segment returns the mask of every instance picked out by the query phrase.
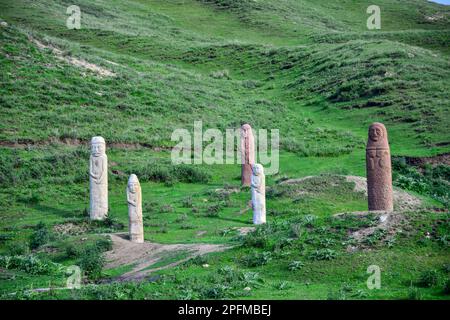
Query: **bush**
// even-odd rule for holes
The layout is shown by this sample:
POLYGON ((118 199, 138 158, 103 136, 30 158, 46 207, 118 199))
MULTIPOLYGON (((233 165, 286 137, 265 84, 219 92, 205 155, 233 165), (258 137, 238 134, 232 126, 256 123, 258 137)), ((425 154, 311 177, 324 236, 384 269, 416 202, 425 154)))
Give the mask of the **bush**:
POLYGON ((392 160, 393 172, 393 183, 400 188, 413 191, 422 194, 428 195, 445 205, 448 209, 450 205, 450 195, 448 185, 450 181, 450 166, 443 164, 434 167, 429 165, 424 165, 422 172, 412 166, 406 164, 405 158, 395 158, 392 160))
POLYGON ((202 290, 201 294, 203 298, 208 299, 222 299, 226 297, 226 294, 229 288, 226 286, 222 284, 217 284, 215 285, 202 290))
POLYGON ((11 256, 21 255, 25 255, 29 253, 29 244, 22 242, 17 242, 19 243, 9 244, 7 247, 7 254, 11 256))
POLYGON ((207 207, 206 217, 218 217, 220 212, 221 208, 220 204, 214 204, 207 207))
POLYGON ((78 263, 80 267, 88 278, 94 280, 100 278, 105 261, 99 249, 95 246, 88 246, 84 251, 78 263))
POLYGON ((187 197, 182 200, 182 207, 185 208, 192 208, 193 204, 193 200, 192 197, 187 197))
POLYGON ((243 245, 247 247, 251 247, 264 248, 268 245, 269 241, 268 236, 264 227, 257 227, 257 229, 243 237, 243 245))
POLYGON ((427 288, 432 287, 438 284, 439 280, 439 275, 437 271, 435 270, 430 270, 422 273, 418 281, 418 285, 422 287, 427 288))
POLYGON ((95 246, 97 247, 100 252, 104 252, 112 250, 112 245, 113 245, 111 240, 109 237, 105 237, 105 238, 100 239, 95 242, 95 246))
POLYGON ((39 222, 37 226, 35 228, 30 238, 30 248, 32 249, 36 249, 45 244, 46 244, 51 241, 52 237, 51 233, 43 222, 39 222))
POLYGON ((448 278, 445 283, 443 289, 443 293, 446 295, 450 295, 450 278, 448 278))
POLYGON ((301 269, 304 265, 301 261, 293 261, 288 265, 288 269, 291 271, 293 271, 301 269))
POLYGON ((337 257, 337 253, 335 250, 331 249, 318 249, 310 253, 310 259, 315 260, 331 260, 337 257))
POLYGON ((408 291, 408 300, 422 300, 422 292, 417 288, 411 286, 408 291))
POLYGON ((68 244, 65 248, 65 254, 67 258, 76 258, 80 257, 83 251, 78 245, 72 244, 68 244))
POLYGON ((181 164, 182 165, 177 165, 172 167, 172 172, 178 181, 188 183, 206 183, 211 179, 210 175, 198 167, 181 164))
POLYGON ((15 269, 26 272, 31 275, 40 275, 44 274, 48 275, 62 272, 64 268, 62 265, 54 263, 50 261, 46 261, 41 259, 34 255, 26 255, 28 256, 21 255, 16 256, 0 256, 0 267, 7 269, 15 269))
POLYGON ((265 265, 272 259, 272 256, 270 252, 264 252, 260 253, 256 252, 246 256, 241 260, 242 264, 249 267, 255 267, 265 265))
POLYGON ((99 229, 95 231, 98 233, 114 231, 119 231, 124 229, 124 224, 117 219, 112 217, 109 215, 103 220, 89 220, 89 224, 95 229, 99 229))

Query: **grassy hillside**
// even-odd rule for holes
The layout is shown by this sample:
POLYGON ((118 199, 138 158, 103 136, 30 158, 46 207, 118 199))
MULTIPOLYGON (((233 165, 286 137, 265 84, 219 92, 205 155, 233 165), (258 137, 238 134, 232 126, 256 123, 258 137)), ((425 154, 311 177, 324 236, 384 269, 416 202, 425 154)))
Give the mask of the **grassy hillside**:
MULTIPOLYGON (((0 1, 0 19, 8 24, 0 27, 0 215, 0 291, 3 298, 247 298, 318 299, 411 298, 448 299, 449 247, 449 161, 434 161, 434 156, 450 153, 449 56, 450 8, 425 1, 378 1, 382 14, 382 30, 366 30, 367 8, 371 1, 253 0, 195 0, 76 1, 82 10, 81 30, 66 29, 66 9, 73 1, 0 1), (206 128, 237 128, 246 121, 256 129, 279 129, 281 141, 280 174, 267 177, 268 225, 244 236, 235 228, 250 227, 249 190, 240 188, 239 165, 173 166, 170 162, 171 132, 178 127, 192 131, 194 121, 200 120, 206 128), (100 234, 126 231, 128 223, 124 189, 130 173, 138 174, 143 188, 145 240, 168 244, 181 243, 225 244, 235 247, 220 254, 214 253, 155 273, 155 282, 100 284, 130 270, 130 264, 114 270, 101 270, 101 253, 111 246, 100 234), (403 208, 401 224, 392 230, 378 232, 356 245, 350 236, 354 231, 376 225, 377 216, 336 218, 334 214, 367 210, 367 199, 343 175, 365 176, 364 148, 369 123, 381 120, 388 129, 394 164, 394 184, 422 202, 421 208, 403 208), (102 224, 87 221, 89 141, 93 135, 102 135, 108 143, 111 219, 102 224), (87 285, 80 291, 42 293, 29 293, 29 287, 65 286, 65 266, 82 265, 87 285), (380 265, 383 273, 383 290, 368 290, 366 268, 372 264, 380 265), (286 187, 282 181, 314 175, 313 180, 286 187), (406 157, 412 157, 427 165, 410 166, 406 157)), ((184 258, 187 253, 178 253, 161 259, 156 267, 184 258)))

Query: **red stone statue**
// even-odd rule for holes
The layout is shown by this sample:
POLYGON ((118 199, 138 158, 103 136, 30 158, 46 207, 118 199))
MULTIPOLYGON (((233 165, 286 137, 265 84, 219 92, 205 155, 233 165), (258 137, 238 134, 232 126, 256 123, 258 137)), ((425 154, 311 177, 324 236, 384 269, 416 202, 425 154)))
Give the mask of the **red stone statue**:
POLYGON ((252 165, 255 164, 255 151, 254 138, 250 124, 244 124, 241 128, 241 161, 242 165, 241 174, 241 184, 244 186, 250 186, 251 184, 252 169, 252 165))
POLYGON ((366 150, 366 163, 367 179, 368 203, 369 211, 381 210, 384 211, 393 211, 393 193, 392 184, 391 163, 391 159, 387 133, 385 126, 381 123, 373 123, 369 128, 369 135, 366 150))

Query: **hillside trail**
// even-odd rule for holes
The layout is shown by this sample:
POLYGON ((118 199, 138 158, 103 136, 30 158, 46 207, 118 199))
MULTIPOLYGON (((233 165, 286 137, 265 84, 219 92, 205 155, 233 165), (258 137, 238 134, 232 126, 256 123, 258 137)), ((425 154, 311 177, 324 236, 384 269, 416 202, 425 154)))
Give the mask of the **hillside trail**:
POLYGON ((132 269, 114 279, 114 281, 136 281, 143 280, 156 271, 174 267, 193 258, 214 252, 220 252, 231 248, 231 246, 212 244, 161 244, 149 242, 139 243, 134 243, 129 241, 126 234, 109 234, 113 243, 113 247, 111 251, 106 252, 105 256, 107 263, 104 269, 111 269, 124 266, 131 266, 132 269), (158 263, 163 265, 151 267, 158 263), (164 264, 164 260, 172 261, 164 264), (182 256, 177 260, 177 255, 182 256))

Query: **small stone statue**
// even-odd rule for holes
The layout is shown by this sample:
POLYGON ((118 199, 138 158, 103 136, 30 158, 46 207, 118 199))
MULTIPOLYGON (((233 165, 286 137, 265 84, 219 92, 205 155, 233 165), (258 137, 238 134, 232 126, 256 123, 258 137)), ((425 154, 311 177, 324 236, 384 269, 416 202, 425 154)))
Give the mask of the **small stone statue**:
POLYGON ((241 172, 241 182, 242 186, 250 186, 251 184, 252 166, 255 162, 255 151, 254 138, 250 124, 244 124, 241 128, 241 161, 242 165, 241 172))
POLYGON ((265 176, 263 166, 260 164, 255 164, 252 166, 251 187, 252 202, 253 214, 253 224, 262 224, 266 223, 266 213, 265 190, 265 176))
POLYGON ((128 181, 127 190, 128 213, 129 217, 129 237, 131 242, 138 243, 143 243, 144 241, 143 223, 142 210, 142 197, 140 184, 138 179, 135 174, 131 174, 128 181))
POLYGON ((104 138, 98 136, 91 139, 91 152, 89 173, 90 179, 90 216, 91 220, 102 220, 106 218, 108 213, 108 167, 107 156, 105 152, 106 146, 104 138))
POLYGON ((368 190, 368 206, 370 211, 374 211, 379 210, 388 212, 393 211, 393 193, 392 184, 391 163, 391 159, 387 133, 385 126, 381 123, 373 123, 369 128, 369 136, 366 151, 367 188, 368 190))

